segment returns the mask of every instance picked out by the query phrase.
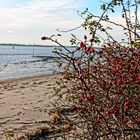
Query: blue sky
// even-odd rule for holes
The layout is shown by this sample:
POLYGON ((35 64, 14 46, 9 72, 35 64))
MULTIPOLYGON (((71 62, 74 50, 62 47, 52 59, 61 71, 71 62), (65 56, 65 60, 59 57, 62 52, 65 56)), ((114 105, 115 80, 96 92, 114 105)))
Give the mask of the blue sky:
MULTIPOLYGON (((41 36, 45 36, 44 35, 48 36, 57 33, 56 29, 58 28, 63 30, 70 29, 74 27, 78 26, 83 22, 82 18, 77 15, 77 10, 81 11, 81 12, 87 8, 95 14, 97 14, 101 13, 100 7, 101 3, 99 0, 0 0, 0 43, 19 43, 34 44, 32 43, 39 44, 44 44, 44 42, 40 40, 41 36)), ((60 40, 62 43, 67 44, 69 39, 68 40, 69 36, 65 33, 60 40)), ((77 35, 81 36, 84 33, 81 31, 77 31, 77 35)), ((50 42, 45 43, 49 45, 50 42)), ((108 0, 103 0, 106 1, 110 1, 108 0)))

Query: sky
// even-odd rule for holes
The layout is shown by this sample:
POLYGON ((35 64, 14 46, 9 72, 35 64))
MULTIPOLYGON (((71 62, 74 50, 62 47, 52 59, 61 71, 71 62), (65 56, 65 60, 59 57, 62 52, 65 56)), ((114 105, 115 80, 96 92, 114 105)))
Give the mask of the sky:
MULTIPOLYGON (((96 0, 0 0, 0 43, 18 43, 23 44, 21 43, 30 44, 43 44, 45 43, 40 39, 42 36, 49 36, 53 34, 58 34, 57 29, 62 30, 66 30, 71 29, 80 25, 83 21, 83 20, 77 13, 77 11, 83 12, 86 8, 90 8, 88 9, 95 14, 97 14, 101 12, 100 8, 101 2, 102 1, 96 0)), ((68 44, 69 38, 68 34, 64 33, 60 40, 64 45, 68 44)), ((78 36, 82 36, 83 32, 78 30, 77 34, 78 36)), ((51 43, 49 42, 44 42, 47 44, 51 43)), ((116 16, 116 20, 118 20, 117 18, 116 16)), ((108 1, 110 0, 105 0, 108 1)))
MULTIPOLYGON (((80 12, 84 11, 87 7, 93 9, 98 10, 97 6, 99 2, 98 0, 86 0, 0 0, 0 43, 17 43, 36 44, 40 44, 45 43, 40 40, 41 36, 49 36, 57 33, 57 29, 66 30, 80 25, 83 21, 81 17, 77 15, 77 10, 81 11, 80 12)), ((62 40, 62 42, 66 43, 65 39, 62 40)))

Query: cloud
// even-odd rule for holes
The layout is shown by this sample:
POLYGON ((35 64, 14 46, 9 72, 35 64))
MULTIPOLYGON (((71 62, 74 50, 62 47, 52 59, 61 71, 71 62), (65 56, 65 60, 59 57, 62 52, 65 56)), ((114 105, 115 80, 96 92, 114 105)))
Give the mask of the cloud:
MULTIPOLYGON (((0 36, 3 41, 13 41, 11 40, 6 40, 7 38, 5 32, 12 30, 14 33, 11 39, 24 42, 28 40, 28 43, 29 41, 37 39, 38 35, 46 33, 53 34, 54 31, 58 28, 71 28, 76 26, 80 24, 81 23, 81 19, 76 13, 76 11, 83 7, 84 7, 85 0, 28 0, 23 3, 19 2, 21 3, 16 4, 16 6, 7 8, 8 7, 1 8, 0 13, 0 24, 1 22, 0 31, 0 36)), ((13 1, 15 0, 10 0, 13 1)))
POLYGON ((8 30, 8 33, 11 34, 14 32, 12 30, 8 30))
POLYGON ((71 17, 70 14, 74 12, 73 11, 77 12, 76 11, 79 7, 77 2, 73 0, 51 0, 53 1, 47 0, 33 0, 21 6, 15 8, 11 8, 7 9, 7 8, 1 10, 0 13, 1 16, 6 18, 6 19, 10 17, 12 19, 24 19, 32 21, 30 20, 32 19, 36 20, 40 19, 43 20, 43 18, 48 18, 49 21, 49 17, 52 20, 61 19, 65 20, 68 16, 69 18, 71 17))

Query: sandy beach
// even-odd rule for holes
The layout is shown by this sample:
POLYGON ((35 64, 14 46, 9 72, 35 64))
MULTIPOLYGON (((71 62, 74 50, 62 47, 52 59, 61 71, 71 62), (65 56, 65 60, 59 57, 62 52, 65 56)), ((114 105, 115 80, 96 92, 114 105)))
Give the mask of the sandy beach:
POLYGON ((45 120, 46 121, 50 119, 49 117, 50 117, 48 113, 52 106, 51 103, 52 103, 54 99, 53 95, 54 91, 53 92, 53 87, 56 81, 61 78, 62 74, 55 74, 53 75, 47 75, 18 79, 14 80, 0 81, 0 139, 2 139, 3 132, 8 131, 13 131, 18 133, 20 132, 21 133, 32 132, 37 129, 37 128, 46 126, 45 120))

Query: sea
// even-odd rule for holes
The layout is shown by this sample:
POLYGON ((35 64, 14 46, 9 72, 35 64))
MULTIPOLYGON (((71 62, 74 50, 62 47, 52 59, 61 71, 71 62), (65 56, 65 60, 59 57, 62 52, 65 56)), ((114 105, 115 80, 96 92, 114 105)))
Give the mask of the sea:
POLYGON ((16 79, 23 78, 27 77, 40 75, 45 74, 50 74, 57 73, 63 71, 61 67, 60 69, 58 66, 58 64, 56 61, 57 57, 55 53, 52 52, 58 47, 52 46, 39 46, 33 45, 31 46, 19 45, 13 46, 15 45, 0 45, 0 80, 16 79))

